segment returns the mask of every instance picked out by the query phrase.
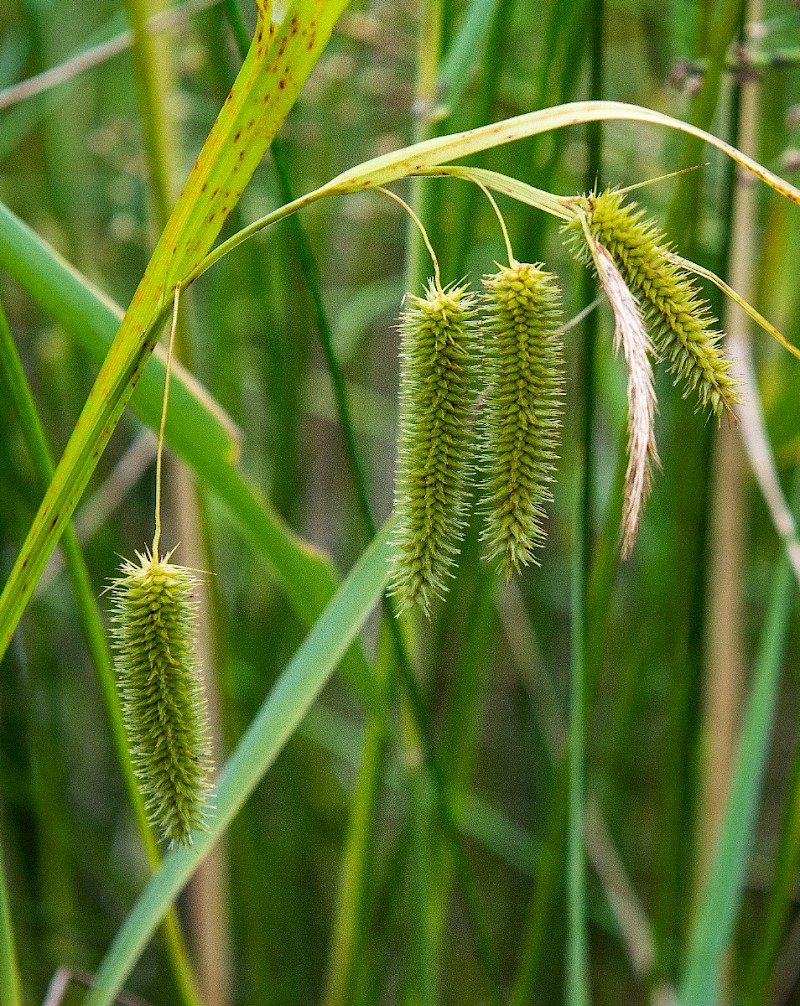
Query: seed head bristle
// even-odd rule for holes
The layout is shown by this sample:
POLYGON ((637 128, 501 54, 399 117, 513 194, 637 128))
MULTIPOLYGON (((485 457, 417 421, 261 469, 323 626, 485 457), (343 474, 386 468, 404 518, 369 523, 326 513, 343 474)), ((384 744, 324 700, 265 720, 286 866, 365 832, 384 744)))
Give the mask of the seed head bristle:
POLYGON ((210 759, 207 752, 207 715, 194 652, 196 611, 193 596, 196 584, 192 571, 169 562, 170 554, 162 558, 137 553, 138 564, 126 560, 111 588, 113 601, 112 628, 116 665, 123 702, 123 713, 134 766, 150 821, 170 844, 191 845, 193 831, 203 827, 209 792, 210 759))
POLYGON ((487 556, 509 580, 514 572, 533 561, 535 550, 545 539, 543 524, 545 504, 553 498, 549 488, 559 440, 563 366, 561 339, 557 329, 560 318, 560 294, 554 277, 536 265, 515 262, 484 278, 487 340, 485 355, 485 379, 482 472, 486 523, 482 536, 488 547, 487 556))
MULTIPOLYGON (((731 373, 731 363, 725 356, 720 345, 721 334, 715 330, 715 320, 691 276, 669 257, 672 247, 662 230, 635 202, 625 203, 623 194, 612 189, 586 197, 584 210, 590 234, 607 249, 618 266, 626 283, 638 300, 656 350, 669 362, 670 370, 681 378, 689 389, 696 392, 702 405, 709 405, 718 417, 725 410, 731 411, 737 403, 737 382, 731 373)), ((566 224, 576 256, 588 264, 592 259, 579 219, 566 224)))
POLYGON ((390 586, 402 609, 418 603, 428 615, 434 597, 443 597, 463 532, 463 517, 467 493, 468 424, 474 397, 472 374, 475 328, 474 299, 462 285, 443 289, 431 280, 423 297, 409 296, 401 322, 400 415, 398 441, 398 463, 395 490, 395 511, 397 518, 390 586))

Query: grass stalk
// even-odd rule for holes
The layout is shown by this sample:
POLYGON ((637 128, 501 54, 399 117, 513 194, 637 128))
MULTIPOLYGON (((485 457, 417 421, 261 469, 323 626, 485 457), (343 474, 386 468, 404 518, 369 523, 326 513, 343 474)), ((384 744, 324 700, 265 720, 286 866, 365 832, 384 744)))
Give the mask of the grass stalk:
POLYGON ((22 994, 15 945, 14 934, 9 901, 5 865, 2 855, 2 843, 0 843, 0 998, 6 1006, 22 1006, 22 994))
MULTIPOLYGON (((444 10, 443 0, 422 0, 417 50, 415 96, 413 109, 415 117, 412 142, 419 142, 436 134, 432 122, 438 94, 438 73, 441 54, 444 10)), ((419 231, 413 220, 409 219, 407 225, 405 289, 414 294, 419 294, 425 279, 430 273, 429 256, 419 231)), ((430 221, 430 188, 421 178, 411 180, 409 205, 426 227, 430 221)))
MULTIPOLYGON (((491 119, 494 103, 509 49, 507 42, 515 0, 497 0, 482 53, 481 76, 478 91, 470 109, 468 128, 472 128, 491 119)), ((451 275, 460 276, 466 271, 468 254, 473 242, 477 205, 483 197, 476 185, 457 187, 454 204, 455 224, 452 242, 453 252, 449 255, 451 275)), ((481 166, 484 158, 477 157, 474 164, 481 166)), ((452 98, 446 90, 445 94, 452 102, 452 98)), ((467 77, 462 68, 462 79, 467 77)))
POLYGON ((133 46, 134 80, 143 130, 149 170, 150 191, 154 206, 154 216, 160 230, 165 225, 171 211, 175 184, 175 157, 174 125, 169 119, 170 70, 156 52, 156 41, 148 27, 148 0, 125 0, 125 8, 132 33, 133 46))
MULTIPOLYGON (((784 811, 780 837, 764 920, 759 932, 759 938, 747 964, 742 980, 743 1002, 750 1006, 767 1006, 772 1000, 772 989, 775 970, 795 893, 797 872, 800 867, 800 741, 795 747, 788 797, 784 811)), ((788 562, 784 559, 784 572, 773 595, 773 602, 783 614, 778 623, 778 630, 788 632, 792 598, 795 588, 793 578, 789 573, 788 562)), ((800 479, 795 478, 795 510, 800 506, 800 479)))
POLYGON ((786 645, 786 635, 794 590, 794 577, 789 565, 783 557, 773 579, 767 617, 760 636, 758 652, 753 670, 753 677, 745 708, 732 781, 719 836, 690 936, 685 973, 680 988, 680 1006, 708 1006, 718 1001, 721 958, 730 941, 740 905, 748 858, 751 849, 759 796, 769 742, 780 673, 786 645))
MULTIPOLYGON (((359 770, 351 805, 341 869, 322 1000, 323 1006, 343 1006, 351 1002, 363 949, 371 864, 374 854, 374 830, 385 760, 390 734, 383 720, 376 716, 370 716, 366 723, 359 770)), ((387 656, 393 651, 387 648, 387 656)))
POLYGON ((551 785, 552 798, 548 801, 549 812, 545 826, 534 889, 527 909, 522 940, 522 948, 509 1000, 509 1006, 527 1006, 531 1001, 537 986, 537 979, 552 926, 552 914, 561 889, 566 861, 566 842, 568 830, 568 805, 567 796, 570 783, 569 762, 566 755, 559 764, 551 785))
MULTIPOLYGON (((744 460, 739 431, 726 424, 716 432, 713 445, 708 568, 708 609, 706 617, 703 724, 704 754, 699 791, 696 884, 702 890, 713 857, 731 781, 736 751, 736 741, 745 686, 745 661, 743 575, 744 564, 745 510, 744 460)), ((728 258, 731 283, 748 302, 754 300, 756 265, 755 240, 757 217, 757 194, 738 177, 734 182, 728 258)), ((746 152, 756 157, 759 114, 759 83, 753 80, 739 84, 737 144, 746 152)), ((732 305, 726 319, 729 351, 735 356, 737 344, 748 338, 748 317, 732 305)), ((757 0, 747 0, 748 21, 759 20, 757 0)), ((729 1002, 730 981, 721 982, 720 1002, 729 1002)))
MULTIPOLYGON (((707 51, 699 54, 707 57, 706 72, 699 90, 692 100, 689 121, 702 129, 710 129, 718 105, 724 77, 728 51, 739 35, 746 0, 721 0, 716 18, 710 21, 714 4, 707 4, 709 22, 699 41, 704 47, 707 42, 707 51)), ((666 232, 679 237, 686 255, 693 257, 696 225, 701 215, 700 200, 703 180, 701 172, 691 172, 678 179, 666 222, 666 232)), ((703 158, 703 145, 694 137, 689 136, 684 141, 680 167, 685 168, 701 163, 703 158)))
MULTIPOLYGON (((588 1006, 590 1001, 588 936, 586 914, 586 869, 584 823, 585 813, 585 754, 587 670, 587 594, 592 537, 593 487, 593 444, 595 385, 595 347, 597 316, 593 311, 585 320, 582 339, 579 468, 574 551, 570 594, 571 632, 568 738, 567 742, 569 783, 566 866, 567 938, 565 997, 570 1006, 588 1006)), ((604 4, 600 2, 592 6, 590 18, 590 79, 591 97, 601 99, 603 87, 603 52, 604 4)), ((591 188, 600 172, 602 137, 600 124, 593 124, 588 131, 587 188, 591 188)), ((594 285, 587 272, 583 278, 583 303, 588 305, 596 294, 594 285)))

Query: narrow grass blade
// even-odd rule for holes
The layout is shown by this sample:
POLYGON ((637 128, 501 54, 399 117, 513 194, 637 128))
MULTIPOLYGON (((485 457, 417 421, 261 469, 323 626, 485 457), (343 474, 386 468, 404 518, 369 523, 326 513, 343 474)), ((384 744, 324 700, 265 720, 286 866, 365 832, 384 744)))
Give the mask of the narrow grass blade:
POLYGON ((442 165, 431 169, 424 173, 431 176, 455 177, 481 184, 490 189, 546 212, 566 221, 572 219, 573 214, 568 207, 568 200, 537 188, 510 176, 494 171, 477 167, 453 165, 442 165))
POLYGON ((2 850, 0 846, 0 999, 5 1006, 22 1006, 22 1001, 14 938, 5 875, 5 868, 2 859, 2 850))
MULTIPOLYGON (((597 371, 596 364, 597 314, 593 312, 587 317, 583 326, 580 369, 581 389, 579 420, 578 477, 575 514, 575 540, 570 595, 570 637, 569 712, 567 741, 568 793, 566 867, 567 931, 565 979, 566 1001, 572 1006, 589 1006, 591 999, 589 949, 586 896, 587 881, 585 844, 587 689, 588 663, 587 645, 588 625, 587 606, 589 573, 593 530, 592 523, 596 475, 593 442, 597 371)), ((597 0, 589 9, 590 95, 601 95, 603 88, 603 58, 605 7, 604 0, 597 0)), ((594 182, 601 170, 602 134, 599 123, 587 128, 588 160, 586 174, 587 189, 594 182)), ((582 300, 585 306, 596 296, 596 287, 589 273, 582 277, 582 300)))
MULTIPOLYGON (((747 968, 743 981, 742 1001, 749 1006, 765 1006, 774 1001, 773 985, 776 968, 789 921, 795 896, 796 880, 800 866, 800 745, 796 742, 790 782, 766 910, 758 942, 747 951, 747 968)), ((786 577, 781 581, 789 598, 794 588, 790 578, 786 577)), ((788 618, 784 625, 788 628, 788 618)))
POLYGON ((676 254, 671 254, 670 258, 680 266, 710 281, 715 285, 732 300, 754 321, 768 334, 772 336, 779 344, 800 360, 800 348, 795 346, 787 339, 745 299, 723 280, 712 271, 687 260, 676 254))
POLYGON ((718 840, 691 932, 684 975, 679 994, 680 1006, 711 1006, 718 1001, 721 958, 731 939, 740 904, 747 865, 751 849, 780 676, 786 642, 786 629, 791 607, 792 572, 788 562, 783 559, 774 577, 767 620, 763 628, 750 691, 743 719, 733 776, 718 840))
POLYGON ((463 17, 456 34, 444 55, 438 70, 438 81, 445 101, 451 110, 459 106, 469 83, 470 73, 475 64, 475 53, 482 51, 500 0, 473 0, 463 17))
POLYGON ((726 142, 698 127, 651 109, 627 103, 601 100, 590 100, 569 103, 527 113, 470 130, 427 140, 365 162, 339 175, 317 191, 321 195, 347 192, 389 183, 399 178, 421 173, 448 161, 549 131, 590 122, 611 121, 629 121, 663 126, 698 138, 718 149, 781 194, 800 205, 800 190, 726 142))
POLYGON ((800 190, 731 145, 698 127, 645 107, 615 101, 594 100, 568 103, 524 114, 465 131, 431 138, 364 162, 342 173, 321 187, 255 221, 222 243, 187 272, 187 282, 193 281, 235 247, 274 222, 321 198, 372 189, 406 177, 429 174, 432 170, 453 160, 550 131, 581 124, 608 121, 629 121, 663 126, 689 135, 714 146, 783 196, 800 206, 800 190))
POLYGON ((362 556, 267 696, 255 718, 223 769, 217 788, 215 812, 209 822, 208 831, 196 833, 192 848, 175 850, 166 856, 159 872, 148 885, 111 946, 97 974, 96 984, 86 1000, 86 1006, 108 1006, 120 989, 164 914, 255 788, 298 726, 381 595, 387 579, 391 524, 387 524, 362 556))

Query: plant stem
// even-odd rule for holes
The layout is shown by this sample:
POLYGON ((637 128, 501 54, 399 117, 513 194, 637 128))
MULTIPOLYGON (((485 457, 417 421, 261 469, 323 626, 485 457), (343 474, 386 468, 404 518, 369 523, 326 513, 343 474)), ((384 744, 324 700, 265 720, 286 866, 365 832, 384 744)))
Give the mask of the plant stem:
POLYGON ((22 1006, 22 999, 12 922, 9 903, 5 872, 5 866, 2 855, 2 843, 0 843, 0 998, 5 1006, 22 1006))
MULTIPOLYGON (((585 806, 585 709, 587 685, 587 595, 592 533, 593 487, 592 439, 594 426, 596 313, 592 312, 585 321, 582 347, 579 467, 579 475, 571 592, 571 645, 568 744, 569 794, 566 876, 568 933, 566 967, 566 1002, 571 1006, 588 1006, 590 1001, 588 940, 586 917, 586 873, 584 828, 585 806)), ((600 0, 591 7, 589 33, 590 40, 591 97, 601 99, 603 87, 603 45, 604 3, 600 0)), ((600 172, 602 137, 601 127, 598 122, 588 129, 587 191, 595 185, 600 172)), ((595 287, 588 271, 583 277, 585 305, 595 298, 595 287)))
MULTIPOLYGON (((689 121, 694 125, 706 130, 710 128, 718 104, 725 71, 728 50, 739 34, 745 0, 722 0, 718 14, 713 24, 708 26, 710 37, 707 54, 707 66, 702 86, 693 99, 689 121)), ((666 221, 666 229, 669 234, 680 236, 682 246, 688 257, 694 257, 695 228, 701 214, 700 197, 703 179, 700 171, 679 177, 666 221)), ((680 165, 682 169, 697 164, 702 160, 703 145, 697 138, 689 136, 684 142, 680 165)))

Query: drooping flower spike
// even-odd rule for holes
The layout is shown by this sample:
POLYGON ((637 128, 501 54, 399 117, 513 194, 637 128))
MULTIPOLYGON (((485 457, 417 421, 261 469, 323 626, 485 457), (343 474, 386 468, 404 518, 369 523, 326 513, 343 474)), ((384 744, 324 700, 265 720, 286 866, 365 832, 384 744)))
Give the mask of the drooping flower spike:
POLYGON ((475 396, 473 374, 476 352, 475 298, 462 286, 443 287, 431 279, 423 297, 407 295, 407 305, 401 320, 400 410, 395 505, 397 524, 390 590, 398 599, 401 609, 418 603, 428 615, 433 598, 444 596, 463 530, 467 493, 470 418, 475 396))
POLYGON ((203 826, 209 791, 210 760, 207 753, 208 718, 194 651, 196 610, 195 603, 196 580, 191 571, 169 561, 172 553, 162 556, 137 553, 138 563, 125 561, 111 588, 113 602, 112 627, 118 682, 123 701, 123 713, 135 770, 150 821, 170 844, 190 845, 192 832, 203 826))
POLYGON ((112 638, 124 720, 134 767, 150 822, 170 845, 191 845, 192 832, 204 826, 210 788, 211 759, 208 753, 208 717, 195 653, 197 581, 192 570, 169 562, 174 551, 160 555, 162 462, 173 349, 180 301, 180 286, 176 287, 168 349, 163 403, 157 454, 155 501, 155 531, 151 549, 137 555, 138 563, 124 560, 118 577, 109 587, 113 599, 112 638))
POLYGON ((625 203, 623 193, 609 189, 571 201, 578 211, 565 228, 577 257, 588 265, 594 261, 591 249, 585 239, 584 226, 595 241, 607 250, 629 288, 636 297, 655 349, 669 362, 670 369, 696 394, 703 405, 709 405, 718 417, 726 410, 732 411, 737 402, 737 382, 730 372, 731 365, 724 355, 714 320, 694 281, 673 253, 671 245, 660 227, 633 202, 625 203))
POLYGON ((481 465, 483 504, 487 521, 482 536, 488 547, 487 558, 495 562, 507 579, 533 560, 535 549, 544 541, 544 505, 553 497, 549 489, 559 438, 563 367, 561 337, 557 327, 560 319, 560 297, 555 278, 539 266, 512 261, 493 275, 484 277, 485 371, 483 446, 481 465))

